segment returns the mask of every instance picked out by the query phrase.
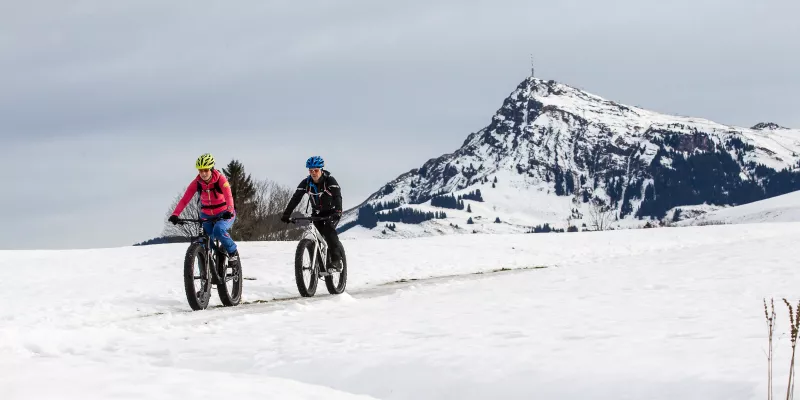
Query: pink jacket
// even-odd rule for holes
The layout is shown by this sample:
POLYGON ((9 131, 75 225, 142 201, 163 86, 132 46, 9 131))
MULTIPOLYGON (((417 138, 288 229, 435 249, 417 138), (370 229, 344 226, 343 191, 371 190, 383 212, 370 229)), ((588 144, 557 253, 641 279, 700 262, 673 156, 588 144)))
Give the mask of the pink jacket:
POLYGON ((202 180, 199 175, 191 182, 182 198, 178 203, 172 215, 179 216, 197 192, 199 183, 201 190, 200 194, 201 206, 201 211, 206 214, 212 216, 227 210, 235 214, 234 204, 230 185, 226 177, 217 170, 212 170, 212 176, 208 183, 202 180), (221 193, 216 190, 220 189, 221 193))

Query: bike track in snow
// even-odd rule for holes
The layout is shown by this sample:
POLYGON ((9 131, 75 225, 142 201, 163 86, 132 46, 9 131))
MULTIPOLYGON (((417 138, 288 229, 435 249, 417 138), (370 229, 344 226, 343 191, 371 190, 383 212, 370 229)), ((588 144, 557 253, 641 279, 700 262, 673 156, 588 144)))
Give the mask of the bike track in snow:
MULTIPOLYGON (((243 315, 270 313, 284 308, 288 305, 302 302, 308 304, 335 299, 338 295, 328 294, 322 278, 315 296, 311 297, 293 296, 243 302, 236 306, 228 307, 220 305, 212 306, 205 310, 193 311, 189 309, 173 312, 162 312, 125 318, 115 321, 158 318, 170 318, 174 323, 176 319, 190 323, 239 317, 243 315)), ((414 286, 428 286, 442 283, 485 279, 496 276, 507 274, 516 274, 551 268, 556 266, 531 266, 533 267, 503 268, 487 271, 409 279, 373 284, 353 290, 346 289, 344 293, 355 299, 367 299, 391 295, 397 291, 414 286)), ((212 292, 212 296, 216 296, 216 287, 212 292)))

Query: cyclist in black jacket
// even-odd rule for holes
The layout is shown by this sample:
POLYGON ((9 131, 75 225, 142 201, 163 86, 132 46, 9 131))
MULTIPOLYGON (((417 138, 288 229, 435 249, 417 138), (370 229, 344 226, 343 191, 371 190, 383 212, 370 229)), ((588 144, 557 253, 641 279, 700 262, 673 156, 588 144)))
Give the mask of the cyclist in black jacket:
POLYGON ((336 229, 342 214, 342 200, 341 189, 338 183, 329 171, 323 169, 325 160, 318 156, 312 156, 306 162, 306 167, 309 171, 309 176, 301 181, 283 213, 281 220, 288 224, 291 213, 305 194, 309 195, 312 208, 312 216, 324 217, 331 216, 331 220, 319 221, 314 221, 314 225, 323 236, 330 249, 331 259, 334 268, 340 271, 342 270, 342 245, 338 237, 336 229))

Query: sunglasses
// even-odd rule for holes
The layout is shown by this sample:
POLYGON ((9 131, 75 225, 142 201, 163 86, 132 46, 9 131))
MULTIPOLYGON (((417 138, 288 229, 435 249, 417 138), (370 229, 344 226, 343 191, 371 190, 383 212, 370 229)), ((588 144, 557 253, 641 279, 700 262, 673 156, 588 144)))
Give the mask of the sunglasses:
POLYGON ((312 173, 318 173, 322 170, 319 168, 312 168, 314 169, 309 169, 309 172, 312 173))
POLYGON ((208 172, 211 170, 209 169, 198 169, 198 171, 202 173, 203 172, 208 172))

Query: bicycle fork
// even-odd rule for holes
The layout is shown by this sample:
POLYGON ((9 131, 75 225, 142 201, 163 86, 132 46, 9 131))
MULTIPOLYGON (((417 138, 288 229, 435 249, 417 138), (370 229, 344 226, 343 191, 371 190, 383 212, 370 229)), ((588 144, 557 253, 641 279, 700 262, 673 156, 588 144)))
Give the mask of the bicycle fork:
POLYGON ((205 271, 206 277, 210 280, 212 284, 219 284, 221 281, 221 279, 218 272, 217 263, 214 257, 213 243, 209 244, 204 244, 205 249, 206 265, 205 271))
POLYGON ((213 256, 213 254, 209 254, 212 260, 212 264, 213 266, 211 270, 212 275, 214 282, 215 280, 217 285, 226 283, 222 280, 225 279, 220 275, 219 266, 213 256))
POLYGON ((321 276, 326 276, 331 274, 327 270, 328 266, 327 265, 327 247, 323 247, 318 240, 313 241, 315 245, 314 247, 313 256, 311 262, 312 267, 314 266, 318 258, 322 261, 322 268, 317 272, 321 276), (324 252, 326 254, 321 254, 324 252))

